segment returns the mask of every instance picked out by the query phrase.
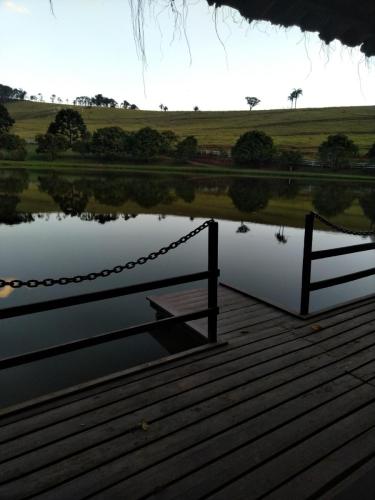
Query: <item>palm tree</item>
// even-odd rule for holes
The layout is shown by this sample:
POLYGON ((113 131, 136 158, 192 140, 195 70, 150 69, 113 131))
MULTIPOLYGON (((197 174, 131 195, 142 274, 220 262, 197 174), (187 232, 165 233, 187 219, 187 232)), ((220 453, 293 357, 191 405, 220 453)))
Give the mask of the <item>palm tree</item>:
POLYGON ((162 104, 160 104, 159 107, 162 112, 164 109, 164 105, 162 104))
POLYGON ((288 97, 288 100, 291 101, 291 109, 293 109, 294 101, 294 96, 292 92, 288 97))
POLYGON ((293 90, 289 97, 290 100, 294 101, 295 105, 295 110, 297 106, 297 101, 299 98, 299 97, 303 95, 303 90, 300 88, 293 90))

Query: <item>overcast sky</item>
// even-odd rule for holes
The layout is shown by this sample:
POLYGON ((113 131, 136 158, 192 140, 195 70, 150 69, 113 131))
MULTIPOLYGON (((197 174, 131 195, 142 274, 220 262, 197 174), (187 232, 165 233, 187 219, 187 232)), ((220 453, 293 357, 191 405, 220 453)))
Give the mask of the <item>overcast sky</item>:
POLYGON ((144 70, 136 51, 129 0, 54 0, 55 17, 50 12, 48 0, 0 0, 0 83, 23 88, 30 94, 42 93, 47 100, 52 93, 65 98, 101 93, 120 101, 125 99, 143 109, 156 109, 161 102, 172 110, 190 110, 196 105, 203 110, 232 110, 247 109, 244 96, 255 96, 263 100, 258 109, 285 108, 289 106, 287 96, 294 87, 302 87, 304 94, 300 101, 300 107, 375 105, 375 61, 366 62, 359 50, 350 50, 336 43, 326 48, 315 34, 303 35, 297 27, 289 30, 278 29, 267 23, 258 23, 250 26, 234 11, 227 9, 217 11, 215 23, 215 11, 202 0, 188 3, 186 19, 178 18, 176 23, 186 28, 186 38, 183 29, 174 30, 175 22, 166 0, 154 0, 152 12, 146 10, 144 28, 146 40, 147 66, 144 70))

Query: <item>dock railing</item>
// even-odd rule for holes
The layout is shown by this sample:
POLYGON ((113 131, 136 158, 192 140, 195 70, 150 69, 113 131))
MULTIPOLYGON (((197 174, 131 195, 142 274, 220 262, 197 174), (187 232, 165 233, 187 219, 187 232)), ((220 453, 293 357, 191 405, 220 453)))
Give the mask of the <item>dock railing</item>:
POLYGON ((218 278, 220 274, 218 266, 218 223, 212 220, 208 220, 197 228, 170 245, 137 260, 116 267, 112 269, 86 275, 67 278, 22 281, 18 280, 6 281, 0 279, 0 288, 10 287, 15 289, 24 287, 33 288, 40 286, 49 287, 55 285, 61 285, 91 281, 98 278, 105 277, 136 267, 167 253, 185 243, 208 227, 208 270, 149 282, 140 283, 118 288, 66 297, 8 308, 0 309, 0 320, 94 302, 162 288, 204 280, 208 280, 208 301, 207 308, 189 313, 175 316, 85 338, 6 358, 0 359, 0 370, 74 351, 88 347, 150 331, 207 317, 208 321, 207 335, 209 343, 217 343, 217 316, 219 312, 217 297, 218 278))
POLYGON ((369 269, 337 277, 314 282, 311 282, 311 275, 312 261, 366 251, 375 249, 375 242, 316 251, 312 251, 313 240, 313 236, 315 220, 318 220, 332 229, 339 232, 350 235, 362 236, 362 237, 375 235, 374 231, 353 231, 340 226, 329 221, 315 212, 311 212, 305 216, 305 227, 304 246, 302 276, 302 286, 301 293, 300 314, 305 316, 309 314, 310 296, 311 292, 335 286, 364 278, 375 274, 375 267, 369 269))

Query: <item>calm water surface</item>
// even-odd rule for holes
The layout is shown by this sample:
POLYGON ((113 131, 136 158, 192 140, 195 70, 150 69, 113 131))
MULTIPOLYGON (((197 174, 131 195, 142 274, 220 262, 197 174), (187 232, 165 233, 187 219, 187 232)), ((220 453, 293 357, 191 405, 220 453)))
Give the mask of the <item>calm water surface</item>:
MULTIPOLYGON (((304 214, 313 208, 330 219, 353 229, 369 230, 375 220, 375 184, 301 182, 293 180, 267 180, 256 178, 207 178, 198 176, 124 175, 61 175, 12 170, 0 172, 0 274, 2 278, 24 279, 69 276, 110 268, 154 251, 185 234, 212 216, 219 221, 219 243, 221 280, 253 294, 294 310, 299 307, 303 240, 304 214)), ((184 331, 146 334, 13 369, 0 372, 0 404, 4 406, 185 349, 196 344, 184 331)), ((154 292, 4 321, 0 324, 0 358, 156 319, 145 296, 164 292, 154 292)), ((88 283, 43 289, 0 290, 0 308, 11 306, 203 270, 207 268, 207 230, 187 244, 141 267, 107 278, 88 283)), ((312 294, 311 310, 316 310, 373 292, 375 281, 373 277, 312 294)), ((314 263, 313 281, 373 267, 373 252, 314 263)), ((319 226, 314 235, 314 249, 320 249, 369 241, 369 239, 334 233, 319 226)))

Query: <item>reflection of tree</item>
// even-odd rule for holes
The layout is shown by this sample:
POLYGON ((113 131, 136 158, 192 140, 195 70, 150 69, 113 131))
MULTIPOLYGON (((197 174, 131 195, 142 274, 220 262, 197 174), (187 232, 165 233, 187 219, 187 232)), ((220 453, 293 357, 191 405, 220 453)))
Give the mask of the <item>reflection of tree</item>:
POLYGON ((26 213, 17 213, 17 206, 21 200, 17 194, 21 193, 28 187, 29 181, 29 176, 27 172, 23 171, 17 171, 10 174, 1 172, 0 175, 0 222, 9 225, 19 224, 34 221, 32 214, 26 213))
POLYGON ((275 235, 276 238, 278 242, 282 244, 286 244, 288 240, 284 233, 285 229, 285 226, 280 226, 279 229, 275 235))
POLYGON ((244 234, 250 231, 250 229, 242 220, 241 223, 239 227, 237 228, 236 233, 244 234))
POLYGON ((79 180, 71 182, 56 175, 51 175, 51 176, 39 178, 39 188, 40 190, 48 193, 59 206, 63 213, 67 215, 74 216, 82 214, 85 210, 91 193, 89 185, 83 180, 79 180))
POLYGON ((292 199, 296 198, 299 192, 301 187, 298 183, 291 179, 285 180, 282 179, 272 180, 271 185, 272 193, 279 198, 292 199))
POLYGON ((370 190, 367 194, 363 195, 359 198, 359 202, 365 215, 371 222, 371 226, 372 228, 375 224, 375 189, 370 190))
POLYGON ((321 215, 329 217, 335 216, 341 213, 346 209, 350 207, 355 197, 354 193, 350 187, 334 184, 328 184, 315 187, 313 197, 313 206, 321 215))
POLYGON ((0 222, 9 225, 13 225, 17 224, 33 222, 34 220, 33 215, 29 213, 18 213, 16 208, 21 199, 18 196, 10 194, 0 194, 0 222))
POLYGON ((232 182, 228 191, 228 194, 232 200, 237 209, 243 212, 255 212, 266 208, 271 194, 269 184, 267 181, 256 179, 237 179, 232 182))
POLYGON ((139 204, 142 208, 150 208, 160 204, 170 204, 173 200, 168 187, 165 183, 153 180, 145 180, 135 179, 130 184, 131 196, 132 200, 139 204))
POLYGON ((29 182, 29 174, 25 171, 18 171, 14 172, 10 175, 6 173, 0 173, 0 191, 5 193, 10 194, 20 193, 28 188, 29 182))
POLYGON ((184 180, 179 180, 175 187, 175 192, 177 196, 187 203, 191 203, 194 201, 195 197, 195 187, 194 182, 188 179, 182 179, 184 180))
POLYGON ((120 206, 129 200, 130 194, 128 183, 123 179, 118 179, 101 179, 93 183, 93 192, 95 197, 97 201, 103 204, 111 206, 120 206))

